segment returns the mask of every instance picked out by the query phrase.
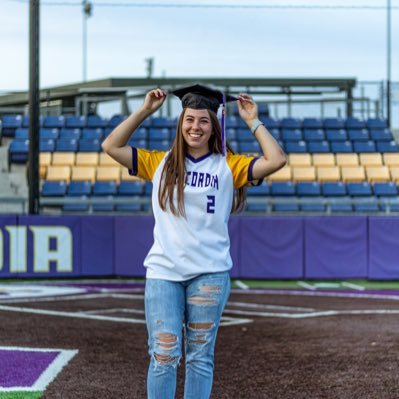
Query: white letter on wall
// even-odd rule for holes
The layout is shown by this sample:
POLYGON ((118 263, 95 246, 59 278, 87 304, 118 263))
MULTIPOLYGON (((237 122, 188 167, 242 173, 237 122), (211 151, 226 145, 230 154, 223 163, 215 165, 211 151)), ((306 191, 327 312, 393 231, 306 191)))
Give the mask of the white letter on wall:
POLYGON ((34 254, 33 271, 39 273, 45 273, 50 271, 50 261, 55 261, 57 264, 56 268, 57 272, 73 272, 72 257, 72 234, 69 228, 65 226, 53 226, 47 227, 37 226, 35 227, 30 227, 34 237, 34 254), (52 238, 56 240, 56 250, 50 250, 50 239, 52 238))
POLYGON ((9 266, 11 273, 19 273, 26 272, 27 270, 26 262, 27 242, 26 232, 27 230, 26 226, 7 226, 6 229, 8 231, 10 244, 9 245, 10 250, 9 261, 10 265, 9 266))

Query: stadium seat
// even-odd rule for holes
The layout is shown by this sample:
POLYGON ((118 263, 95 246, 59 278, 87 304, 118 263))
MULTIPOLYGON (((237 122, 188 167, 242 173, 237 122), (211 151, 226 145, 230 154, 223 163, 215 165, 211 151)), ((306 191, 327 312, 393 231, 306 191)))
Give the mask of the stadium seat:
POLYGON ((354 153, 349 154, 343 153, 339 153, 337 154, 336 155, 336 162, 337 166, 358 166, 359 164, 359 158, 358 154, 354 153))
POLYGON ((304 182, 302 181, 297 183, 297 195, 300 196, 312 196, 312 197, 321 195, 321 187, 319 182, 311 181, 313 182, 304 182))
POLYGON ((319 141, 324 141, 325 139, 325 134, 323 130, 321 129, 304 129, 303 134, 304 140, 309 142, 310 141, 314 142, 319 141))
POLYGON ((335 182, 325 182, 321 183, 321 191, 323 195, 323 196, 330 197, 339 197, 346 196, 347 194, 346 186, 342 181, 339 181, 335 182))
POLYGON ((366 169, 366 176, 368 181, 371 182, 385 182, 390 180, 390 175, 389 168, 386 166, 368 166, 364 169, 366 169))
POLYGON ((324 153, 314 153, 312 156, 312 164, 317 167, 322 166, 335 166, 335 155, 331 153, 326 154, 324 153))
POLYGON ((378 141, 377 144, 377 151, 380 152, 384 153, 387 152, 399 152, 399 148, 398 144, 394 141, 393 140, 389 142, 382 141, 378 141))
POLYGON ((290 153, 292 154, 288 154, 288 165, 293 166, 311 166, 312 164, 312 159, 310 154, 305 153, 307 154, 290 153))
POLYGON ((71 169, 69 166, 48 166, 47 169, 46 181, 64 181, 68 182, 70 181, 71 169))
POLYGON ((332 213, 349 213, 353 212, 353 207, 351 203, 346 203, 336 202, 338 203, 333 203, 330 205, 330 209, 332 213))
POLYGON ((398 190, 396 184, 393 182, 377 182, 373 184, 373 186, 374 194, 378 196, 397 196, 398 194, 398 190))
POLYGON ((294 182, 290 181, 283 182, 281 181, 273 181, 270 187, 270 191, 271 195, 276 196, 291 196, 296 195, 296 187, 294 182))
POLYGON ((354 152, 358 153, 367 152, 377 152, 376 147, 374 141, 368 140, 370 141, 355 141, 353 142, 353 146, 354 152))
POLYGON ((393 137, 391 131, 387 128, 383 129, 377 130, 372 129, 371 128, 369 132, 370 134, 370 138, 375 141, 387 141, 389 142, 393 140, 393 137))
POLYGON ((163 128, 150 127, 148 131, 148 140, 155 141, 160 141, 169 140, 170 138, 170 131, 167 127, 163 128))
POLYGON ((279 129, 280 127, 280 121, 276 119, 269 117, 260 117, 261 120, 265 125, 268 130, 275 129, 279 129))
POLYGON ((274 204, 273 204, 272 208, 274 212, 291 212, 296 213, 294 212, 299 212, 300 209, 299 204, 295 203, 290 203, 278 202, 274 204))
POLYGON ((64 128, 60 130, 59 135, 59 139, 76 139, 76 140, 80 139, 81 133, 81 129, 77 128, 64 128))
POLYGON ((236 140, 239 142, 243 142, 252 141, 254 140, 254 136, 252 135, 250 130, 247 128, 237 128, 236 131, 236 140))
POLYGON ((51 139, 40 139, 39 144, 40 153, 41 152, 54 152, 55 150, 55 140, 51 139))
POLYGON ((173 118, 165 117, 155 117, 151 119, 151 125, 154 127, 167 128, 172 127, 175 125, 175 121, 173 118))
POLYGON ((300 205, 300 210, 303 212, 322 213, 324 213, 326 209, 326 205, 322 202, 322 198, 321 197, 319 202, 302 202, 300 205))
POLYGON ((43 119, 43 127, 46 128, 63 128, 65 125, 65 117, 62 115, 48 115, 50 116, 45 116, 43 119))
POLYGON ((236 130, 233 128, 227 128, 226 131, 226 139, 229 141, 235 141, 236 139, 236 130))
POLYGON ((285 166, 276 172, 268 176, 267 177, 268 180, 273 181, 290 181, 292 176, 292 174, 291 167, 287 165, 285 166))
POLYGON ((385 129, 387 126, 386 120, 385 120, 381 118, 368 118, 366 122, 366 125, 369 130, 376 129, 385 129))
POLYGON ((274 139, 278 141, 281 140, 280 134, 280 130, 276 128, 271 128, 273 129, 268 129, 269 133, 273 136, 274 139))
POLYGON ((355 117, 348 117, 345 121, 345 127, 348 129, 362 129, 366 127, 365 122, 355 117))
POLYGON ((94 152, 80 152, 76 153, 75 165, 78 166, 97 166, 99 162, 99 154, 94 152))
POLYGON ((303 121, 303 128, 304 130, 309 129, 322 129, 323 127, 323 123, 321 119, 317 118, 304 118, 303 121))
POLYGON ((399 183, 399 166, 390 166, 389 168, 390 170, 391 180, 396 181, 394 182, 399 183))
POLYGON ((379 212, 380 209, 377 202, 376 203, 375 199, 370 199, 369 201, 365 202, 355 202, 354 204, 354 208, 355 212, 362 213, 368 213, 379 212))
POLYGON ((57 128, 40 128, 40 139, 51 139, 55 140, 58 139, 59 135, 59 129, 57 128))
POLYGON ((142 181, 141 179, 136 176, 134 176, 130 175, 128 169, 124 167, 121 167, 121 175, 120 180, 123 181, 142 181))
POLYGON ((87 120, 85 116, 67 116, 65 120, 65 126, 68 128, 83 128, 87 126, 87 120))
POLYGON ((305 141, 292 142, 288 141, 290 142, 286 142, 284 146, 286 152, 289 153, 306 153, 307 151, 307 145, 305 141))
POLYGON ((289 142, 291 141, 298 142, 302 140, 303 140, 303 138, 302 131, 299 129, 288 129, 286 128, 281 130, 281 134, 280 135, 281 139, 285 142, 289 142))
POLYGON ((379 153, 360 153, 359 156, 360 165, 367 166, 382 166, 383 162, 382 161, 382 155, 379 153))
POLYGON ((351 141, 332 141, 330 144, 330 151, 334 153, 351 153, 353 152, 353 148, 352 143, 351 141))
POLYGON ((52 197, 56 196, 61 197, 65 195, 66 194, 67 186, 65 181, 44 181, 42 185, 41 191, 41 195, 44 197, 52 197))
POLYGON ((152 150, 161 151, 166 151, 170 149, 171 148, 171 144, 169 140, 164 140, 160 141, 158 140, 154 141, 150 140, 148 143, 148 148, 152 150))
POLYGON ((226 127, 227 129, 232 128, 234 129, 235 128, 238 126, 237 119, 235 116, 229 115, 227 116, 226 117, 226 121, 225 119, 226 127))
POLYGON ((372 195, 372 191, 371 184, 368 182, 349 182, 347 185, 348 194, 351 196, 370 196, 372 195))
POLYGON ((152 182, 148 181, 147 180, 144 184, 144 188, 143 192, 144 196, 151 196, 152 192, 152 182))
POLYGON ((96 180, 100 182, 103 181, 109 181, 118 182, 119 184, 120 178, 120 167, 119 165, 117 166, 99 166, 97 167, 97 171, 96 180))
POLYGON ((116 195, 117 193, 117 186, 115 181, 96 181, 93 185, 92 189, 93 195, 97 196, 112 195, 116 195))
POLYGON ((310 141, 312 142, 308 142, 308 149, 309 153, 329 153, 330 151, 330 146, 328 141, 310 141))
POLYGON ((248 186, 247 189, 247 195, 250 196, 264 196, 269 195, 270 191, 269 185, 267 182, 263 182, 263 183, 257 186, 248 186))
POLYGON ((73 166, 75 163, 75 153, 69 152, 61 153, 63 152, 57 153, 58 152, 53 153, 53 154, 51 166, 73 166))
POLYGON ((383 164, 387 166, 399 166, 399 153, 384 153, 383 155, 382 153, 383 159, 383 164))
POLYGON ((326 129, 325 132, 326 139, 331 142, 344 142, 348 140, 348 138, 347 131, 344 129, 326 129))
POLYGON ((41 152, 43 153, 39 153, 39 166, 40 178, 43 179, 45 178, 48 166, 51 165, 52 155, 52 153, 48 152, 41 152))
POLYGON ((85 128, 83 129, 82 130, 81 137, 79 138, 84 139, 92 139, 90 140, 96 139, 101 141, 103 137, 104 133, 104 130, 101 128, 85 128))
POLYGON ((87 196, 91 195, 92 185, 90 181, 73 181, 73 180, 69 183, 67 191, 67 195, 72 196, 87 196))
POLYGON ((341 129, 345 128, 345 122, 343 119, 339 118, 324 118, 323 123, 324 130, 325 129, 341 129))
POLYGON ((121 181, 119 186, 118 189, 118 193, 119 195, 128 196, 133 196, 142 195, 144 186, 143 182, 139 181, 135 180, 137 181, 121 181))
POLYGON ((18 140, 28 140, 29 138, 29 132, 28 128, 17 128, 15 131, 15 133, 14 138, 18 140))
POLYGON ((311 166, 309 167, 293 167, 292 170, 292 176, 293 180, 298 182, 301 181, 315 181, 316 179, 316 171, 315 167, 311 166))
POLYGON ((59 139, 55 141, 55 151, 58 152, 77 152, 78 148, 78 140, 74 139, 59 139))
POLYGON ((302 127, 302 123, 300 119, 299 118, 285 117, 281 119, 281 129, 301 129, 302 127))
POLYGON ((261 151, 259 143, 255 140, 256 141, 246 142, 241 142, 237 145, 239 145, 239 152, 242 153, 258 153, 261 151))
POLYGON ((64 199, 68 199, 72 198, 77 201, 75 202, 69 202, 64 204, 63 207, 63 212, 67 213, 70 212, 76 213, 79 212, 85 213, 89 210, 89 206, 88 203, 82 201, 88 199, 88 195, 79 195, 67 194, 64 199))
POLYGON ((259 213, 257 212, 263 213, 267 212, 268 208, 266 201, 265 202, 257 203, 247 203, 246 206, 246 211, 249 212, 254 212, 259 213))
POLYGON ((86 152, 98 152, 102 149, 101 148, 100 140, 96 139, 87 139, 81 138, 79 141, 79 151, 86 152))
POLYGON ((128 144, 128 145, 137 148, 141 148, 145 149, 149 148, 149 145, 147 145, 147 141, 145 140, 137 140, 137 139, 134 135, 129 139, 128 144))
POLYGON ((94 183, 96 179, 96 168, 93 166, 73 166, 71 170, 71 180, 74 181, 89 181, 92 183, 94 183))
POLYGON ((117 203, 115 206, 115 211, 120 212, 128 213, 129 212, 137 212, 141 211, 141 204, 139 203, 128 202, 126 203, 117 203))
POLYGON ((105 152, 101 152, 99 155, 99 166, 119 166, 121 165, 106 153, 105 152))
POLYGON ((341 179, 340 168, 337 166, 319 166, 317 167, 316 168, 317 180, 321 182, 334 181, 338 181, 341 179))
POLYGON ((105 128, 107 125, 108 124, 106 120, 101 117, 97 115, 90 115, 87 117, 87 121, 86 126, 89 128, 105 128))
POLYGON ((28 158, 29 144, 29 140, 23 140, 13 139, 9 146, 8 151, 8 166, 9 168, 11 163, 26 163, 28 158))
POLYGON ((342 166, 341 169, 341 176, 343 181, 346 182, 356 182, 363 181, 366 179, 365 174, 364 167, 362 166, 342 166))
POLYGON ((2 123, 1 136, 8 137, 13 137, 15 136, 15 132, 17 128, 21 128, 23 119, 21 115, 3 115, 2 118, 2 123))
POLYGON ((369 133, 367 129, 348 129, 347 133, 348 135, 348 139, 352 141, 369 141, 370 137, 369 138, 369 133))
POLYGON ((113 129, 126 119, 126 117, 122 115, 113 115, 109 120, 107 124, 108 127, 113 129))

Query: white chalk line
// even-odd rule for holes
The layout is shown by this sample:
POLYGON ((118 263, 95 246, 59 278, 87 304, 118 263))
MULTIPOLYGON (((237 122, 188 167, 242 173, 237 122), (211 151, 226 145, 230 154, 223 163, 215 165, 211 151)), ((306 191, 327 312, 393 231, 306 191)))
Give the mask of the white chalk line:
POLYGON ((297 284, 300 286, 309 290, 317 290, 315 289, 317 288, 312 285, 303 281, 297 281, 297 284))
POLYGON ((239 288, 244 290, 249 289, 249 286, 240 280, 235 280, 235 283, 239 288))

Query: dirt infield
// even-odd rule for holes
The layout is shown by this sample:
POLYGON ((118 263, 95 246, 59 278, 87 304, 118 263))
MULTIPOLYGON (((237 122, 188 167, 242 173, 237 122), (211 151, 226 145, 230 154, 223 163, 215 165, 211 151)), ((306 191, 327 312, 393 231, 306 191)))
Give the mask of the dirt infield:
MULTIPOLYGON (((212 398, 279 398, 286 399, 353 398, 392 399, 399 398, 398 363, 399 296, 340 293, 277 291, 259 292, 233 292, 226 310, 216 346, 216 363, 212 398)), ((148 362, 146 329, 144 323, 142 290, 133 289, 121 291, 91 292, 62 297, 0 300, 0 340, 2 346, 75 349, 79 351, 46 390, 43 397, 49 399, 145 398, 146 371, 148 362)), ((180 367, 177 399, 183 397, 183 367, 180 367)))

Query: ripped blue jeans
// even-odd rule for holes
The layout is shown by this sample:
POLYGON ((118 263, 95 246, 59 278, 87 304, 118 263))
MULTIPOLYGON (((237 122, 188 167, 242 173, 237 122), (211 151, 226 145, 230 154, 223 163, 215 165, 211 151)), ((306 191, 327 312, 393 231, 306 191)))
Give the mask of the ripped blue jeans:
POLYGON ((230 280, 228 272, 217 273, 200 275, 190 280, 177 282, 157 279, 147 279, 145 290, 145 309, 148 334, 149 353, 151 357, 147 380, 147 394, 149 399, 174 399, 176 386, 177 367, 182 355, 182 339, 184 335, 185 361, 186 371, 184 395, 184 399, 209 399, 212 387, 214 362, 214 349, 219 322, 230 291, 230 280))

